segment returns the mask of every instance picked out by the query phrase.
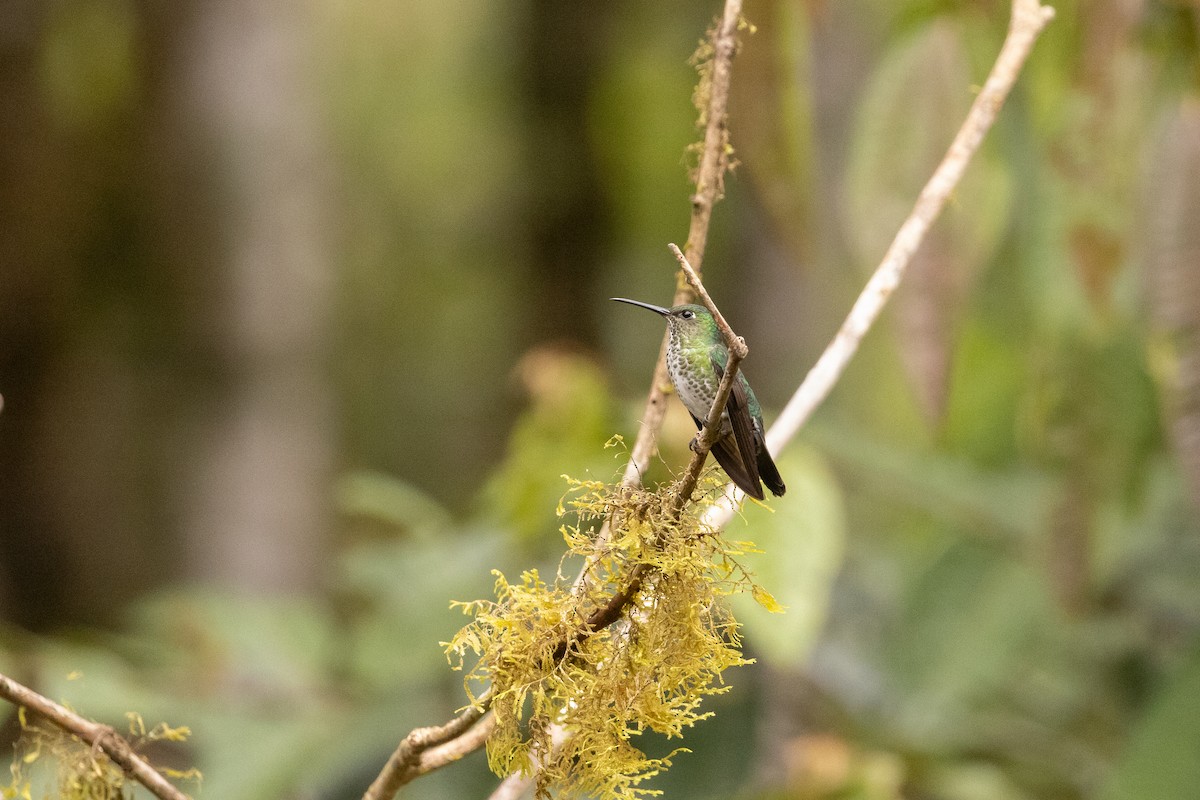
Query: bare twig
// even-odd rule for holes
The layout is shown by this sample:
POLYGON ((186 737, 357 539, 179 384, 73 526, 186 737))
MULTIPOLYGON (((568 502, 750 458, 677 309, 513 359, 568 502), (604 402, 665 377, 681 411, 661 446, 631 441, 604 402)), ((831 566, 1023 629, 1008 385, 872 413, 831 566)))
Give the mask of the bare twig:
POLYGON ((691 264, 686 256, 674 243, 669 243, 668 247, 676 258, 685 277, 687 282, 703 305, 711 312, 730 352, 737 355, 739 360, 744 359, 749 353, 744 339, 736 335, 704 287, 698 272, 691 264))
POLYGON ((697 483, 708 453, 720 436, 721 426, 720 422, 741 362, 749 353, 745 340, 735 334, 705 289, 699 276, 681 250, 672 243, 669 247, 679 263, 688 283, 711 313, 726 342, 729 353, 728 361, 700 435, 697 439, 692 458, 687 469, 677 485, 675 500, 675 511, 677 516, 689 501, 697 483))
POLYGON ((137 754, 127 740, 112 727, 86 719, 55 702, 4 675, 0 675, 0 696, 12 703, 35 712, 60 729, 91 745, 95 751, 101 751, 129 777, 136 781, 162 800, 190 800, 188 796, 173 785, 141 756, 137 754))
MULTIPOLYGON (((945 156, 919 195, 911 213, 901 226, 882 261, 858 298, 838 332, 767 433, 768 449, 775 455, 791 440, 833 388, 903 277, 909 263, 961 178, 1013 86, 1038 36, 1054 15, 1054 9, 1034 0, 1013 0, 1009 29, 996 62, 945 156)), ((722 501, 706 509, 704 523, 715 529, 723 527, 735 513, 740 490, 730 484, 722 501)))
POLYGON ((410 769, 409 780, 459 760, 483 746, 496 725, 494 715, 488 714, 455 738, 450 739, 421 753, 416 765, 410 769))

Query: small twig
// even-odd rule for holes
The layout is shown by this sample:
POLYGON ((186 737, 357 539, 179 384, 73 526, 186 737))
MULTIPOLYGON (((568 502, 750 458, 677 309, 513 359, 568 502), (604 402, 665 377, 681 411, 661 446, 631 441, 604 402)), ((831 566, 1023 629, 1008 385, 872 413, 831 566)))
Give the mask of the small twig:
POLYGON ((496 725, 495 715, 488 714, 455 738, 450 739, 421 753, 416 765, 410 769, 408 779, 410 780, 459 760, 483 746, 496 725))
POLYGON ((188 796, 173 785, 141 756, 137 754, 127 740, 109 726, 86 719, 55 702, 4 675, 0 675, 0 696, 13 704, 32 710, 60 729, 91 745, 97 754, 101 751, 129 777, 136 781, 162 800, 191 800, 188 796))
POLYGON ((685 277, 687 282, 703 305, 711 312, 718 327, 731 353, 736 353, 739 360, 744 359, 749 354, 744 338, 736 335, 704 287, 698 272, 694 269, 685 255, 674 243, 669 243, 668 247, 676 258, 685 277))
POLYGON ((748 348, 744 340, 735 334, 705 289, 699 276, 681 250, 673 243, 668 246, 676 258, 687 280, 703 303, 712 314, 726 342, 729 353, 728 361, 689 465, 677 486, 674 509, 677 516, 690 500, 709 452, 720 436, 722 416, 742 359, 748 355, 748 348))

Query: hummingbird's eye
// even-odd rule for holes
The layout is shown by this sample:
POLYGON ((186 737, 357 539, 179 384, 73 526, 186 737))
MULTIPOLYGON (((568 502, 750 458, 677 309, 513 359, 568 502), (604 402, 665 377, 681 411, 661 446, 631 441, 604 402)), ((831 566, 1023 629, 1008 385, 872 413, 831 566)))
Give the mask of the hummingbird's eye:
POLYGON ((683 319, 691 319, 695 317, 695 314, 691 309, 681 311, 679 316, 683 319))

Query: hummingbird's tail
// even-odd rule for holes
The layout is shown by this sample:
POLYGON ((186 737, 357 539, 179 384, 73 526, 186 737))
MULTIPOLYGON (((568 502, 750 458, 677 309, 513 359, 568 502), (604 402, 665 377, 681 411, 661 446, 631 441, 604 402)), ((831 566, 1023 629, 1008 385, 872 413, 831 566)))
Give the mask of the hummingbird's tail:
POLYGON ((715 444, 710 451, 735 485, 748 495, 760 501, 764 499, 763 484, 776 496, 783 496, 786 490, 786 486, 776 466, 764 444, 760 443, 755 462, 756 470, 748 470, 733 436, 728 436, 715 444))
POLYGON ((758 471, 762 481, 775 496, 783 496, 786 491, 786 487, 776 466, 764 443, 758 453, 757 460, 758 471))
POLYGON ((730 479, 735 485, 749 496, 761 501, 765 498, 758 474, 752 475, 743 461, 736 442, 733 436, 729 435, 715 443, 710 451, 730 479))

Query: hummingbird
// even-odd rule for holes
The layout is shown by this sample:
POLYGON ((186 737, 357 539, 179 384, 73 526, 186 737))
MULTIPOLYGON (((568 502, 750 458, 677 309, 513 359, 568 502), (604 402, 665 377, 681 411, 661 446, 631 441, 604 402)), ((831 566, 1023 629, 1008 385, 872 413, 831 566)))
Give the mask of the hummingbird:
MULTIPOLYGON (((665 318, 669 331, 666 361, 668 372, 677 394, 693 419, 698 429, 703 429, 729 358, 728 349, 710 311, 702 305, 686 304, 668 308, 625 298, 610 298, 615 301, 645 308, 665 318)), ((764 497, 762 482, 777 496, 783 496, 786 487, 767 449, 760 405, 748 381, 739 369, 721 417, 721 435, 710 451, 735 485, 748 495, 761 501, 764 497)))

